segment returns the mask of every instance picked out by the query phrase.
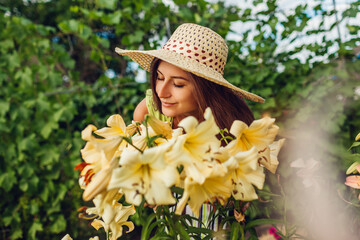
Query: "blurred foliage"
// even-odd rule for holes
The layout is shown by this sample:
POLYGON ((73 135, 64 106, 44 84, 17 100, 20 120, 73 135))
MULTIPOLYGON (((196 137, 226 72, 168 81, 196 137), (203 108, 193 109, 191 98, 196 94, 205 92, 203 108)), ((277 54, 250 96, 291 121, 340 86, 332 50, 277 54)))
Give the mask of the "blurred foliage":
MULTIPOLYGON (((360 1, 354 1, 335 24, 327 26, 325 18, 339 13, 333 10, 324 10, 320 4, 309 11, 321 19, 318 29, 304 32, 310 19, 308 6, 299 4, 291 13, 282 12, 276 1, 252 1, 253 5, 263 4, 267 7, 255 13, 252 8, 242 9, 222 3, 210 3, 204 0, 174 0, 172 8, 159 0, 120 1, 112 0, 64 0, 58 1, 0 0, 0 128, 1 135, 0 154, 0 184, 1 206, 0 223, 2 239, 58 239, 68 233, 76 239, 85 239, 96 234, 86 222, 77 218, 76 209, 82 205, 81 192, 77 184, 77 173, 73 171, 74 166, 81 161, 79 151, 84 144, 80 137, 80 132, 87 124, 104 125, 106 117, 118 112, 130 123, 135 105, 141 100, 148 85, 133 81, 138 71, 128 64, 129 59, 117 56, 114 52, 115 46, 128 49, 157 49, 182 22, 194 22, 211 28, 224 37, 233 31, 230 27, 233 22, 254 23, 255 28, 244 33, 241 41, 228 41, 230 53, 224 77, 234 84, 266 98, 265 104, 249 103, 258 118, 263 112, 277 118, 282 130, 281 135, 289 139, 288 146, 297 139, 291 133, 300 126, 312 126, 322 131, 331 141, 320 149, 330 154, 329 163, 335 165, 339 170, 332 178, 338 177, 352 162, 350 155, 346 150, 360 130, 360 95, 359 25, 346 25, 353 39, 344 41, 339 31, 337 39, 328 39, 321 34, 333 32, 346 19, 356 17, 359 11, 360 1), (314 43, 300 45, 291 50, 278 51, 279 41, 295 42, 299 38, 311 38, 322 40, 314 43), (310 56, 303 62, 297 57, 306 50, 310 56), (323 55, 327 61, 316 61, 323 55), (115 77, 109 78, 111 71, 115 72, 115 77)), ((232 238, 241 231, 247 231, 255 240, 257 235, 253 227, 274 222, 270 218, 280 218, 287 215, 283 190, 271 190, 272 186, 278 185, 278 178, 269 175, 270 182, 259 195, 267 201, 256 201, 246 210, 247 218, 246 225, 236 224, 231 227, 232 238)), ((282 156, 283 162, 280 166, 281 177, 286 181, 290 175, 289 161, 301 156, 307 158, 306 153, 287 153, 282 156)), ((289 239, 294 233, 290 227, 283 237, 289 239)))

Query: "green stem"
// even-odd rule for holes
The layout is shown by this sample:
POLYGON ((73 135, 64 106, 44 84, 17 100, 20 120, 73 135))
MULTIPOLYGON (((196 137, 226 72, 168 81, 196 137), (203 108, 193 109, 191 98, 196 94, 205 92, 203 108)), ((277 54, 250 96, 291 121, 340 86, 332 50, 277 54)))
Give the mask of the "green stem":
POLYGON ((143 153, 143 151, 137 147, 132 143, 131 139, 127 138, 124 137, 123 140, 124 140, 133 147, 140 152, 143 153))
POLYGON ((241 224, 240 225, 240 230, 241 236, 241 240, 245 240, 244 228, 243 228, 241 224))
POLYGON ((149 138, 148 127, 147 123, 148 119, 148 115, 145 115, 145 118, 144 125, 146 129, 145 128, 146 132, 146 136, 147 146, 150 147, 152 146, 149 146, 149 138))

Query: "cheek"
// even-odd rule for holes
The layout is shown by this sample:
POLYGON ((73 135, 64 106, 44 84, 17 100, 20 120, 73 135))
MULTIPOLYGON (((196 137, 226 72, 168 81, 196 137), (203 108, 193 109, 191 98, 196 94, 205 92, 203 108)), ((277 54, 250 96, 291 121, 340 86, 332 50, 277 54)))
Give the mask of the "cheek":
POLYGON ((188 94, 184 95, 184 98, 188 106, 188 107, 193 108, 197 108, 197 102, 194 95, 193 91, 189 91, 188 94))

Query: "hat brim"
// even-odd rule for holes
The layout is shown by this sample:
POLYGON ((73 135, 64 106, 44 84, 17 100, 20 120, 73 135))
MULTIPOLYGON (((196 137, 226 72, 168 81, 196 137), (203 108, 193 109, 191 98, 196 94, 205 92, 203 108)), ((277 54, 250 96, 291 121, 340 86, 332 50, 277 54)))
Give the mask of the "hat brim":
POLYGON ((178 53, 163 49, 142 51, 140 50, 127 50, 116 48, 114 51, 120 55, 125 55, 130 57, 134 61, 139 64, 142 68, 149 72, 150 70, 151 63, 155 57, 172 64, 184 70, 209 80, 215 83, 229 88, 233 90, 240 96, 249 100, 262 103, 265 101, 262 97, 244 90, 235 86, 223 78, 222 74, 213 69, 186 56, 178 54, 178 53))

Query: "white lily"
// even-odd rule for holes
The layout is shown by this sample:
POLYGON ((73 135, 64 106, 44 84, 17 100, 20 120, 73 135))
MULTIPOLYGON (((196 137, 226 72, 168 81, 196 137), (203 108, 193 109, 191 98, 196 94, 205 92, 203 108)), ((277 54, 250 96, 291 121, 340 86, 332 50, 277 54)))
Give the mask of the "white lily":
POLYGON ((166 155, 169 164, 179 165, 183 164, 186 176, 191 176, 192 180, 201 184, 205 181, 206 177, 211 173, 211 170, 203 165, 208 161, 207 159, 210 152, 215 151, 220 147, 220 142, 215 135, 220 131, 216 124, 210 108, 206 108, 204 115, 205 120, 199 124, 196 118, 191 116, 184 119, 178 124, 187 132, 184 135, 178 136, 171 149, 166 155))
POLYGON ((152 148, 145 149, 143 153, 136 151, 124 150, 120 160, 120 167, 114 170, 109 184, 107 189, 121 188, 125 195, 127 202, 138 206, 142 200, 143 195, 148 203, 153 205, 174 204, 175 200, 169 188, 178 181, 179 175, 176 167, 165 163, 164 155, 170 146, 170 144, 163 144, 152 148))
POLYGON ((234 121, 232 126, 229 132, 237 138, 228 144, 228 148, 231 154, 238 152, 239 150, 244 151, 250 150, 255 145, 259 151, 265 148, 273 142, 278 132, 279 128, 278 126, 274 124, 275 120, 274 118, 265 117, 261 119, 253 121, 250 126, 249 126, 243 122, 238 120, 234 121))
POLYGON ((263 150, 261 150, 257 153, 259 153, 260 163, 261 164, 271 172, 274 174, 279 164, 278 157, 277 157, 279 152, 283 145, 285 141, 285 139, 281 139, 279 140, 274 142, 267 147, 263 150), (269 159, 267 158, 268 156, 269 158, 269 159))
POLYGON ((250 201, 258 198, 255 189, 253 185, 257 187, 257 188, 262 190, 265 179, 265 175, 263 171, 263 167, 259 166, 258 161, 258 153, 256 147, 252 147, 249 151, 239 152, 233 156, 228 159, 224 164, 228 169, 231 173, 232 182, 233 186, 232 194, 236 200, 250 201))
POLYGON ((113 169, 117 168, 118 162, 118 158, 114 157, 112 160, 108 161, 106 157, 104 152, 102 150, 101 155, 101 170, 95 174, 89 184, 85 187, 85 191, 83 193, 83 198, 86 202, 92 199, 98 194, 106 190, 106 189, 111 177, 113 169))
POLYGON ((101 216, 103 220, 96 219, 90 224, 97 230, 102 227, 104 227, 105 231, 111 231, 110 238, 111 240, 115 240, 119 238, 122 234, 123 230, 123 226, 126 226, 130 229, 125 233, 131 232, 134 228, 134 224, 128 220, 129 216, 134 214, 136 212, 134 206, 124 206, 116 201, 111 204, 106 204, 104 210, 103 215, 101 216))
POLYGON ((80 164, 76 167, 81 171, 81 176, 85 176, 85 186, 90 181, 93 175, 94 175, 102 169, 101 157, 101 152, 105 152, 105 158, 110 160, 117 156, 120 156, 122 149, 126 146, 126 142, 122 140, 125 135, 126 137, 126 127, 124 122, 120 115, 113 115, 107 119, 107 125, 109 126, 98 130, 94 125, 88 125, 82 132, 82 139, 88 141, 85 146, 81 151, 81 155, 85 162, 80 164), (96 138, 93 134, 93 132, 98 135, 104 138, 96 138))
POLYGON ((213 202, 216 198, 222 204, 224 204, 230 196, 232 187, 230 175, 229 176, 227 169, 223 165, 214 161, 207 166, 211 166, 210 171, 208 175, 201 184, 199 183, 191 177, 186 177, 184 183, 184 192, 182 197, 178 203, 175 214, 181 215, 187 202, 194 214, 198 217, 200 208, 203 203, 207 201, 213 202))

